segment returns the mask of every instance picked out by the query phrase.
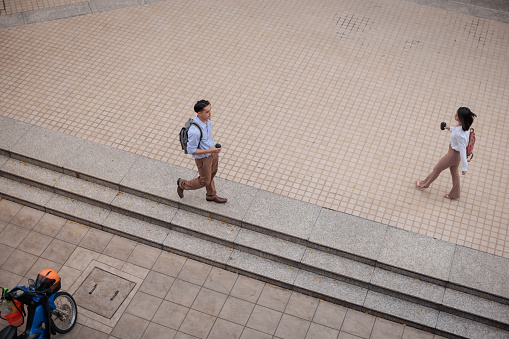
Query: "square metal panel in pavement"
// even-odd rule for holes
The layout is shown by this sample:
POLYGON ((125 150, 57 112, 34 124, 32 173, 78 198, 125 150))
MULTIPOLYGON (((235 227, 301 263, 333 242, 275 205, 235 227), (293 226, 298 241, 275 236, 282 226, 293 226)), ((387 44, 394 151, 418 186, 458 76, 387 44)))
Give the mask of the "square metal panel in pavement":
POLYGON ((99 268, 95 267, 83 282, 74 295, 76 302, 82 307, 106 318, 111 319, 120 306, 135 287, 136 283, 111 273, 99 268))

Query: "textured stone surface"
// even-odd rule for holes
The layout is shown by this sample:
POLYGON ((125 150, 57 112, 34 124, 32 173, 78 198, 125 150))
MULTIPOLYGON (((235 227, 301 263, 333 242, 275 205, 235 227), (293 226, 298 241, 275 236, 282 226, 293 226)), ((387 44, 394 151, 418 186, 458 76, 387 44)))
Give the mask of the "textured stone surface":
POLYGON ((392 227, 389 226, 379 258, 379 262, 396 267, 442 280, 447 281, 449 277, 454 251, 456 246, 453 244, 422 235, 392 227))
POLYGON ((343 213, 324 209, 322 209, 314 230, 309 240, 315 243, 373 260, 376 260, 382 245, 387 226, 379 223, 343 213))
MULTIPOLYGON (((177 179, 186 176, 192 177, 195 172, 191 170, 143 157, 139 157, 120 183, 122 187, 153 195, 159 197, 175 202, 176 207, 180 200, 177 194, 177 179), (148 181, 147 174, 151 175, 148 181)), ((128 190, 125 191, 132 193, 128 190)))
POLYGON ((134 212, 141 215, 159 220, 169 224, 172 220, 177 212, 177 208, 170 206, 144 198, 123 192, 119 192, 112 202, 112 206, 124 209, 127 213, 134 212))
POLYGON ((497 295, 505 298, 509 298, 509 259, 497 256, 461 246, 457 246, 454 256, 450 277, 450 281, 459 285, 469 287, 497 295))
POLYGON ((452 308, 498 321, 509 324, 509 306, 466 293, 457 291, 450 289, 446 289, 443 299, 443 304, 452 308))
POLYGON ((203 257, 209 260, 224 264, 228 260, 233 249, 211 242, 174 231, 169 231, 167 236, 163 244, 166 248, 181 251, 203 257))
POLYGON ((505 339, 509 338, 509 331, 504 330, 476 322, 470 322, 467 332, 468 338, 478 338, 501 339, 505 339))
POLYGON ((468 337, 468 329, 471 321, 463 318, 443 312, 440 312, 437 322, 436 327, 437 329, 451 333, 459 336, 468 337))
POLYGON ((264 191, 259 191, 244 218, 242 222, 258 226, 304 240, 308 240, 314 230, 314 226, 320 212, 321 207, 264 191))
POLYGON ((509 23, 509 13, 507 9, 507 3, 494 1, 476 0, 461 1, 435 0, 404 0, 424 5, 470 15, 481 18, 509 23))
POLYGON ((67 175, 62 175, 56 182, 55 187, 63 191, 98 201, 105 204, 110 204, 119 191, 105 186, 96 184, 92 182, 67 175))
POLYGON ((302 245, 287 241, 278 238, 242 228, 238 234, 237 238, 235 239, 235 243, 250 247, 260 251, 272 254, 291 260, 298 262, 302 260, 306 247, 302 245))
POLYGON ((445 287, 441 286, 418 279, 382 269, 376 268, 374 271, 371 283, 378 286, 397 292, 416 297, 429 301, 441 304, 444 295, 445 287))
POLYGON ((76 3, 59 6, 55 7, 36 10, 26 12, 22 13, 26 24, 30 24, 34 23, 47 21, 61 19, 81 15, 90 14, 91 12, 90 8, 87 2, 79 2, 81 3, 76 3))
MULTIPOLYGON (((27 132, 33 125, 28 124, 23 122, 5 117, 0 115, 0 148, 7 151, 11 149, 27 132)), ((3 15, 0 17, 1 21, 0 22, 5 22, 7 17, 11 18, 15 18, 15 15, 3 15)))
POLYGON ((115 184, 119 184, 129 170, 140 156, 102 145, 94 143, 85 140, 76 152, 75 156, 65 164, 66 169, 75 173, 82 174, 115 184))
POLYGON ((322 294, 354 304, 363 306, 366 296, 368 290, 345 282, 314 274, 313 273, 300 270, 295 282, 295 286, 314 292, 322 294))
POLYGON ((0 177, 0 194, 3 196, 12 197, 23 201, 29 205, 34 205, 38 206, 42 208, 55 196, 54 193, 49 192, 32 186, 8 179, 4 177, 0 177))
POLYGON ((24 25, 24 21, 23 14, 21 13, 14 13, 6 15, 1 15, 0 18, 0 29, 19 26, 24 25))
POLYGON ((145 1, 141 0, 90 0, 88 2, 91 9, 92 13, 95 13, 105 11, 118 9, 128 7, 143 5, 145 1))
POLYGON ((437 322, 439 311, 423 306, 399 299, 387 295, 372 291, 368 291, 364 305, 364 306, 368 308, 411 321, 420 324, 434 328, 437 322))
MULTIPOLYGON (((197 190, 184 192, 185 197, 180 200, 181 204, 193 208, 200 209, 205 215, 221 217, 221 219, 234 224, 240 225, 243 218, 246 214, 248 210, 255 200, 259 190, 252 187, 216 177, 214 180, 216 189, 217 195, 228 199, 227 203, 222 204, 206 201, 206 193, 205 189, 201 189, 197 190)), ((198 175, 195 173, 190 177, 185 177, 185 179, 192 179, 198 175)))
POLYGON ((7 163, 11 158, 7 156, 0 154, 0 170, 3 166, 3 165, 7 163))
POLYGON ((509 12, 509 2, 508 2, 504 0, 470 0, 473 5, 491 9, 496 10, 502 11, 509 12))
POLYGON ((63 174, 59 172, 52 171, 17 159, 10 158, 2 165, 2 160, 0 157, 0 170, 7 173, 21 178, 30 180, 51 187, 55 185, 63 174))
POLYGON ((12 152, 14 152, 26 157, 51 164, 56 167, 61 168, 66 162, 77 154, 79 148, 84 142, 84 140, 80 139, 39 127, 33 126, 15 145, 11 147, 12 152))
POLYGON ((164 241, 169 231, 168 229, 163 227, 152 224, 136 219, 117 213, 111 212, 103 222, 103 226, 134 237, 140 241, 144 240, 156 244, 162 244, 164 241))
POLYGON ((101 225, 111 211, 98 207, 62 196, 55 196, 46 204, 46 208, 54 214, 60 215, 62 214, 75 217, 80 219, 84 222, 87 221, 96 225, 101 225))
POLYGON ((374 267, 360 262, 341 257, 328 253, 313 249, 308 248, 302 261, 305 264, 344 276, 349 278, 366 282, 370 282, 374 269, 374 267))
POLYGON ((231 258, 228 260, 227 265, 265 277, 289 284, 293 284, 299 271, 297 268, 273 261, 257 256, 236 250, 231 253, 231 258))
POLYGON ((240 228, 234 225, 231 225, 223 221, 215 220, 214 219, 180 209, 172 220, 172 224, 191 230, 233 243, 240 229, 240 228))

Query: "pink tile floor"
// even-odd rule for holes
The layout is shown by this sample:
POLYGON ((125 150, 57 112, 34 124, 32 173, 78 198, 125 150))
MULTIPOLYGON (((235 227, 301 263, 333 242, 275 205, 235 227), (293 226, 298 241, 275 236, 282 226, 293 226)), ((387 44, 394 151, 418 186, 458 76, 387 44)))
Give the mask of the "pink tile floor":
POLYGON ((176 0, 0 30, 0 114, 5 116, 194 170, 194 161, 180 150, 177 133, 192 113, 194 101, 205 98, 213 103, 214 139, 224 145, 218 176, 240 183, 509 258, 508 133, 506 129, 509 103, 509 24, 397 0, 357 1, 353 0, 247 1, 176 0), (478 141, 466 176, 461 178, 461 200, 452 202, 442 197, 452 188, 449 174, 445 171, 427 191, 416 190, 412 181, 424 178, 447 151, 449 135, 438 128, 441 121, 452 122, 456 108, 467 105, 479 116, 474 125, 478 141))

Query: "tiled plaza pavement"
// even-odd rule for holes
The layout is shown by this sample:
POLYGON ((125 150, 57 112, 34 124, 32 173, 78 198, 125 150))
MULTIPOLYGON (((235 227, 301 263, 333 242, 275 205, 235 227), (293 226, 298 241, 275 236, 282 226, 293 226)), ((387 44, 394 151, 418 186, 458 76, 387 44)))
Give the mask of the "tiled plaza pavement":
MULTIPOLYGON (((399 339, 442 338, 409 327, 287 290, 144 245, 5 200, 0 200, 0 286, 9 288, 25 283, 27 278, 35 278, 38 272, 48 267, 59 270, 64 290, 69 290, 82 276, 88 265, 100 265, 109 271, 125 272, 139 279, 140 283, 135 295, 122 306, 117 323, 110 327, 79 314, 79 322, 73 331, 66 335, 57 335, 57 338, 148 338, 152 339, 163 338, 286 338, 353 339, 366 338, 399 339)), ((2 319, 0 328, 6 325, 2 319)))
MULTIPOLYGON (((281 1, 180 0, 160 2, 0 30, 0 111, 2 115, 194 170, 194 162, 179 149, 177 131, 192 114, 192 103, 204 97, 213 103, 215 140, 223 144, 219 176, 223 178, 509 258, 508 134, 504 128, 509 100, 509 24, 398 0, 356 1, 295 0, 281 1), (449 136, 438 128, 440 121, 450 121, 458 106, 468 106, 480 116, 474 124, 478 139, 473 160, 463 181, 460 201, 449 201, 442 197, 450 188, 450 177, 445 171, 429 190, 416 192, 412 181, 424 178, 447 149, 449 136)), ((61 4, 47 3, 43 8, 61 4)))

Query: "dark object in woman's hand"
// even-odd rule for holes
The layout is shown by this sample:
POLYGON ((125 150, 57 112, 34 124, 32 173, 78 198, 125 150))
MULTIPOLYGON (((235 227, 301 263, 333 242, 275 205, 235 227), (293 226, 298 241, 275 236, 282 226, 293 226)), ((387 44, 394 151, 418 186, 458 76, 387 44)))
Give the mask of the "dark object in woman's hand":
POLYGON ((221 148, 221 144, 218 143, 214 146, 217 148, 221 148))
POLYGON ((446 122, 442 122, 440 126, 441 130, 444 130, 446 126, 446 122))

